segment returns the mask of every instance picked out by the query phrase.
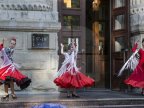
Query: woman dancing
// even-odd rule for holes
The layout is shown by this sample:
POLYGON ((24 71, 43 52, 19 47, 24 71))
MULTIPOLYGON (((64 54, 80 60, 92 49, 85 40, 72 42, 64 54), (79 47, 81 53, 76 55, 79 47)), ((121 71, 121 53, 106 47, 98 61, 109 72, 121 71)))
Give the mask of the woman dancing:
POLYGON ((0 45, 1 58, 3 62, 2 63, 1 67, 0 68, 0 84, 4 84, 5 91, 5 95, 1 98, 2 101, 7 100, 9 100, 9 97, 8 88, 12 89, 11 90, 11 95, 12 99, 16 99, 17 97, 14 92, 14 82, 16 82, 16 83, 21 89, 25 89, 26 88, 30 85, 31 81, 29 78, 22 74, 21 73, 18 69, 18 65, 17 64, 13 62, 13 58, 12 58, 14 51, 14 49, 16 45, 16 39, 14 38, 13 37, 10 41, 9 47, 8 48, 4 48, 3 45, 3 43, 1 44, 0 45))
POLYGON ((125 68, 129 68, 133 70, 133 72, 131 74, 124 82, 127 84, 137 88, 141 88, 142 90, 141 94, 143 95, 144 93, 144 38, 142 41, 142 48, 138 49, 138 43, 137 41, 132 49, 133 53, 134 52, 132 55, 124 65, 120 71, 119 74, 120 76, 121 74, 125 68))
POLYGON ((76 62, 77 58, 78 48, 73 39, 71 43, 68 47, 68 52, 64 52, 63 50, 64 46, 65 45, 61 44, 61 55, 62 53, 65 57, 65 58, 64 62, 63 62, 61 67, 57 73, 58 74, 56 80, 55 78, 54 83, 58 86, 62 88, 64 88, 68 89, 67 98, 68 96, 68 98, 72 96, 73 97, 79 97, 76 92, 76 89, 84 87, 89 87, 93 85, 95 81, 91 78, 86 76, 78 70, 81 69, 77 67, 77 63, 76 62), (70 89, 72 89, 72 93, 70 96, 70 89))

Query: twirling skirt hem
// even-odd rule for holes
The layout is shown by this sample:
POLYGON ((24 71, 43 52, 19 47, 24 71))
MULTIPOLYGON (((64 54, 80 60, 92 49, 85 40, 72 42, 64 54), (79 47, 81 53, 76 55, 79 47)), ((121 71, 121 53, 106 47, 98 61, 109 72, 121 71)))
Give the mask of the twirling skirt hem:
POLYGON ((80 72, 75 73, 77 74, 72 74, 69 72, 65 72, 64 74, 58 77, 54 80, 54 83, 58 86, 62 88, 76 88, 89 87, 93 86, 95 82, 92 78, 86 76, 80 72))

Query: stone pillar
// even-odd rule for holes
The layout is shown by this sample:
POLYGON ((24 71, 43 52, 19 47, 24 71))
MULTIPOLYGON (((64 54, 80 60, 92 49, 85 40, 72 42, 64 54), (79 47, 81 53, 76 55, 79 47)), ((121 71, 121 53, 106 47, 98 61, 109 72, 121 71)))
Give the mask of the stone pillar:
MULTIPOLYGON (((130 22, 131 26, 130 24, 131 28, 131 32, 133 35, 131 38, 131 43, 133 46, 134 42, 134 41, 139 40, 140 40, 140 44, 141 46, 141 41, 144 37, 144 1, 142 0, 130 0, 130 17, 131 21, 130 22)), ((140 45, 139 47, 141 47, 140 45)))
MULTIPOLYGON (((57 91, 57 87, 56 86, 53 82, 55 73, 57 72, 59 60, 58 55, 58 37, 57 33, 60 29, 61 27, 59 22, 58 22, 57 1, 58 0, 0 0, 0 39, 1 41, 3 37, 8 38, 12 37, 16 37, 17 41, 16 49, 15 51, 14 58, 15 62, 21 65, 20 71, 21 70, 23 74, 24 74, 31 78, 32 80, 30 87, 25 90, 29 93, 37 93, 42 92, 57 91), (49 48, 37 49, 32 48, 32 35, 35 34, 48 34, 49 36, 49 48)), ((15 89, 19 89, 19 88, 15 86, 15 89)), ((1 89, 1 91, 0 92, 4 89, 1 89)))

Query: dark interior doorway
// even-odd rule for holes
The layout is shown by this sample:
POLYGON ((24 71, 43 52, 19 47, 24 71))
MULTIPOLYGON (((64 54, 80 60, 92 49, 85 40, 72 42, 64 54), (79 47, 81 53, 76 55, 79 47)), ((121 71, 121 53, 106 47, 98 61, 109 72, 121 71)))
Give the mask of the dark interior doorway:
POLYGON ((99 0, 96 2, 97 0, 86 0, 86 74, 94 78, 96 82, 94 88, 110 88, 110 5, 109 0, 99 0))

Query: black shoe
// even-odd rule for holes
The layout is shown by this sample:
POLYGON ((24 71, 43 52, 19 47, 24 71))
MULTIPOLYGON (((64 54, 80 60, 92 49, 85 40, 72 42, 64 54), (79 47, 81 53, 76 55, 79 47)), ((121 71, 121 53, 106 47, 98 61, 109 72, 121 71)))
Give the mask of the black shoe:
POLYGON ((6 95, 2 97, 1 96, 1 101, 9 101, 9 95, 10 94, 6 95))
POLYGON ((70 94, 67 94, 67 98, 70 98, 71 97, 70 94))
POLYGON ((72 97, 80 98, 80 96, 76 94, 73 94, 72 92, 72 97))
POLYGON ((67 98, 70 98, 69 94, 68 96, 67 94, 67 98))
POLYGON ((11 94, 12 99, 17 99, 17 96, 15 94, 11 94))

